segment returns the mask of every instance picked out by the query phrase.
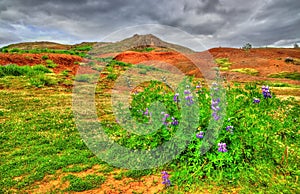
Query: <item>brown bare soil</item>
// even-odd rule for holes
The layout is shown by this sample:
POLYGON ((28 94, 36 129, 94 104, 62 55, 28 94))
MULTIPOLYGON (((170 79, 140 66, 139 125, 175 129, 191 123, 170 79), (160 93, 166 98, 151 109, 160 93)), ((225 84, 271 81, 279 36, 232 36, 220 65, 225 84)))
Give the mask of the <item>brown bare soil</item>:
MULTIPOLYGON (((113 177, 117 174, 121 172, 120 170, 115 170, 112 172, 108 174, 110 175, 105 175, 106 181, 102 185, 97 188, 90 190, 80 192, 76 192, 72 191, 71 192, 65 191, 65 193, 71 193, 94 194, 130 194, 134 192, 143 193, 157 193, 161 192, 164 188, 164 186, 161 182, 161 177, 157 175, 145 176, 140 179, 141 180, 137 180, 130 178, 122 178, 122 180, 117 180, 113 177)), ((32 188, 24 191, 30 193, 47 193, 59 190, 61 191, 66 190, 69 186, 69 181, 63 181, 63 177, 68 176, 66 175, 70 174, 74 175, 78 177, 84 177, 90 174, 104 175, 98 172, 100 166, 96 165, 90 169, 81 172, 75 173, 63 173, 60 169, 53 175, 49 175, 45 177, 42 181, 36 182, 32 188)))

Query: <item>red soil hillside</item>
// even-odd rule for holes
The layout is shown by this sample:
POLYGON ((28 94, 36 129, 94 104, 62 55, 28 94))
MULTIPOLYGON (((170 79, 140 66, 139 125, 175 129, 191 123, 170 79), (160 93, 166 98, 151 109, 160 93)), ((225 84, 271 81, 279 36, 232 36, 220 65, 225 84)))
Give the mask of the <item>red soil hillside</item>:
MULTIPOLYGON (((210 54, 212 59, 223 58, 228 58, 232 64, 229 71, 222 71, 222 75, 229 79, 227 80, 244 82, 268 80, 296 84, 300 84, 299 81, 287 79, 268 78, 269 74, 284 72, 300 72, 300 65, 295 65, 291 63, 287 63, 284 61, 286 57, 300 58, 300 49, 265 48, 261 49, 253 49, 246 51, 241 49, 227 48, 215 48, 208 51, 210 52, 198 53, 189 56, 189 58, 196 58, 201 60, 201 55, 210 54), (250 68, 257 70, 259 74, 255 76, 230 71, 231 69, 250 68)), ((188 75, 194 75, 199 78, 201 75, 200 71, 196 67, 189 59, 180 53, 172 52, 147 52, 149 53, 134 52, 130 51, 119 54, 114 58, 120 61, 127 62, 135 64, 142 63, 145 61, 151 60, 162 61, 174 65, 184 73, 188 75)))
POLYGON ((78 62, 84 61, 82 60, 84 59, 78 56, 63 54, 11 54, 6 54, 0 53, 0 64, 2 65, 15 64, 20 66, 29 65, 31 66, 39 64, 46 64, 46 60, 43 60, 42 57, 46 55, 56 64, 58 65, 57 67, 53 68, 54 73, 59 73, 64 70, 69 70, 73 75, 75 74, 78 67, 77 61, 78 62))
POLYGON ((202 77, 200 72, 193 63, 192 61, 182 54, 175 52, 146 52, 148 53, 140 52, 128 51, 120 54, 115 57, 115 59, 121 61, 134 64, 145 63, 150 61, 152 65, 156 65, 163 62, 163 63, 167 63, 173 65, 179 69, 181 71, 187 75, 194 75, 198 77, 202 77))

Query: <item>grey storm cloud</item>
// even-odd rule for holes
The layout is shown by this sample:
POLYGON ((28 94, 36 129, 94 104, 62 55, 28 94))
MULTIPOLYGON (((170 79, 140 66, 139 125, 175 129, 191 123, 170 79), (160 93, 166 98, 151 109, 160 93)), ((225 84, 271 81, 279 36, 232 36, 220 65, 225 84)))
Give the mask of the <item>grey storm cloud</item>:
POLYGON ((115 31, 131 26, 147 24, 160 24, 175 27, 187 32, 199 38, 207 47, 224 46, 230 46, 239 47, 248 42, 256 46, 264 46, 268 45, 281 46, 291 46, 292 42, 300 42, 299 30, 300 22, 300 0, 255 0, 251 1, 241 0, 175 0, 171 1, 161 0, 142 1, 138 0, 83 0, 79 1, 69 0, 60 1, 60 0, 45 1, 37 0, 0 0, 0 45, 23 41, 49 40, 66 43, 73 43, 83 41, 101 41, 102 38, 115 31))

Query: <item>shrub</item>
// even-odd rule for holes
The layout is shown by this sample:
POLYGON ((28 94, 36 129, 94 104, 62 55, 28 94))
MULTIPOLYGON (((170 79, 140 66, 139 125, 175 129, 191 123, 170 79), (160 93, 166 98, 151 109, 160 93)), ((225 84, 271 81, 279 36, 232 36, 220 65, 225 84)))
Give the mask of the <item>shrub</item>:
POLYGON ((7 76, 29 76, 41 74, 47 73, 51 73, 52 71, 47 68, 46 67, 42 65, 30 66, 20 66, 13 64, 12 65, 2 66, 0 66, 0 77, 7 76))
POLYGON ((35 76, 31 78, 30 77, 29 83, 33 86, 37 87, 38 88, 45 86, 50 86, 55 85, 59 82, 56 79, 48 76, 42 75, 38 75, 36 76, 35 76))
POLYGON ((69 75, 69 71, 68 70, 64 70, 60 73, 64 76, 68 76, 69 75))
POLYGON ((228 58, 217 58, 216 60, 215 58, 215 63, 219 65, 220 67, 221 72, 222 70, 225 71, 229 69, 232 64, 231 61, 230 63, 228 58))
POLYGON ((50 68, 54 68, 58 66, 58 65, 53 62, 52 60, 48 59, 46 61, 47 66, 46 64, 46 66, 50 68))
POLYGON ((116 80, 117 79, 117 75, 113 73, 109 73, 111 74, 108 74, 107 78, 111 80, 116 80))
POLYGON ((48 55, 44 55, 43 54, 42 59, 45 60, 49 59, 49 56, 48 55))
POLYGON ((252 45, 249 43, 247 43, 241 48, 247 51, 248 50, 252 49, 252 45))

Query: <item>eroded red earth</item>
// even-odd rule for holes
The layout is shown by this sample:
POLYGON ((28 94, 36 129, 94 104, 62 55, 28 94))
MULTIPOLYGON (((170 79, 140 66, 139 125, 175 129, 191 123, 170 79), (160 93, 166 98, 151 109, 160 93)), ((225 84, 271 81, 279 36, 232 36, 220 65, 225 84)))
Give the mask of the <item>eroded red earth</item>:
MULTIPOLYGON (((246 51, 241 49, 227 48, 214 48, 205 52, 187 55, 175 52, 158 52, 154 51, 150 52, 137 52, 129 51, 121 53, 114 53, 115 59, 125 62, 136 64, 142 63, 147 64, 153 63, 160 64, 169 64, 173 65, 182 72, 187 75, 194 75, 197 77, 202 77, 202 72, 211 68, 211 67, 208 61, 218 58, 228 58, 232 64, 230 69, 250 68, 255 69, 260 73, 256 76, 253 76, 236 72, 224 71, 221 73, 229 80, 243 82, 268 80, 296 84, 300 84, 299 81, 287 79, 268 78, 269 74, 284 72, 300 72, 300 65, 296 65, 283 61, 288 57, 300 59, 300 49, 265 48, 253 49, 246 51)), ((54 73, 59 73, 64 70, 69 70, 74 76, 79 66, 79 62, 83 62, 85 60, 78 56, 64 54, 8 54, 0 53, 0 65, 14 64, 21 65, 29 65, 46 64, 46 61, 41 58, 46 55, 55 63, 59 65, 53 69, 54 73)))

